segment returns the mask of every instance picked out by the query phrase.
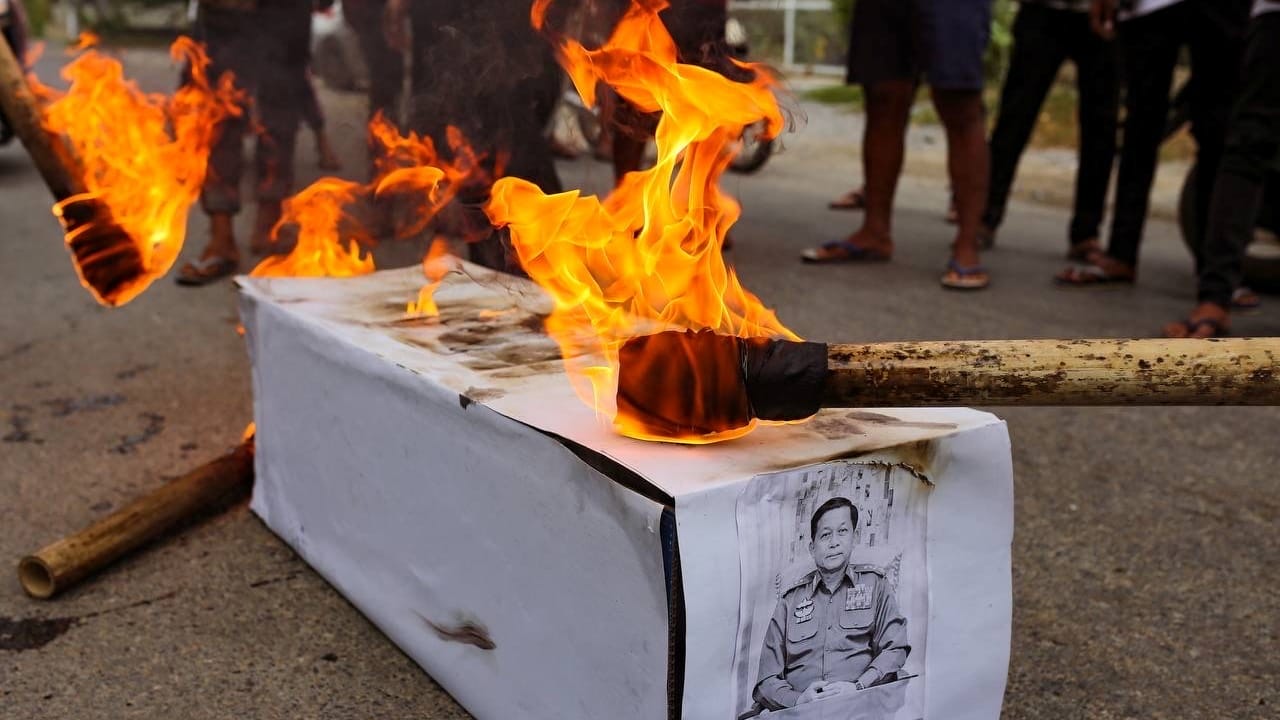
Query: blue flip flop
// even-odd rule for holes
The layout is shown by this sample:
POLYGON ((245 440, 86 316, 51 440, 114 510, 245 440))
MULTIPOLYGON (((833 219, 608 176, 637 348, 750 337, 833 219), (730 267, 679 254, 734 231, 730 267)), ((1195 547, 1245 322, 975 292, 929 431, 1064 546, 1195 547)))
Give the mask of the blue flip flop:
POLYGON ((839 240, 826 243, 817 248, 806 249, 802 254, 802 261, 807 263, 820 264, 855 263, 876 263, 889 261, 891 256, 878 251, 869 250, 856 245, 847 240, 839 240))
POLYGON ((961 265, 953 258, 948 262, 947 271, 942 277, 940 281, 944 288, 960 290, 982 290, 990 285, 990 276, 984 265, 966 266, 961 265))

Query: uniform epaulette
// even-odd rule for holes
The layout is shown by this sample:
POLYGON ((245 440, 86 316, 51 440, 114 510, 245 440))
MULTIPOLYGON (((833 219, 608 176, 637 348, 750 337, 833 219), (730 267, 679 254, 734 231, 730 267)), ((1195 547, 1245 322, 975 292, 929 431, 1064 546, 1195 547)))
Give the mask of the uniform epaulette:
POLYGON ((876 574, 882 577, 886 575, 885 570, 879 566, 868 564, 856 564, 851 567, 856 572, 868 572, 876 574))
POLYGON ((817 571, 813 570, 793 578, 782 585, 782 593, 785 594, 796 588, 811 584, 817 571))

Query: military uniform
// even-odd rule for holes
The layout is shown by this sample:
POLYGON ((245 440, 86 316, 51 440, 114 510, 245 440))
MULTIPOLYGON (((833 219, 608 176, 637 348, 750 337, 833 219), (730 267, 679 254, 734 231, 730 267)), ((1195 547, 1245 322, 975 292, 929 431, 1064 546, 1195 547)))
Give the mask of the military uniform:
POLYGON ((869 668, 875 668, 884 677, 901 669, 909 653, 905 619, 881 568, 869 565, 849 565, 836 588, 829 592, 816 569, 788 588, 780 599, 765 636, 760 661, 759 680, 752 695, 759 704, 771 710, 794 706, 799 696, 814 682, 854 682, 869 668))

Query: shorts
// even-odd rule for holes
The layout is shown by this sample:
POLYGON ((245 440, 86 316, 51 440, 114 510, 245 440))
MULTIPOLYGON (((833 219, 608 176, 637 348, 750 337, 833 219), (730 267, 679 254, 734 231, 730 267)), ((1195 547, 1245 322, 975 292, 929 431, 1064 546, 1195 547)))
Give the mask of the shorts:
POLYGON ((922 76, 932 87, 951 90, 981 90, 984 84, 983 59, 990 35, 992 0, 858 0, 851 29, 846 81, 867 86, 890 80, 919 80, 922 76))

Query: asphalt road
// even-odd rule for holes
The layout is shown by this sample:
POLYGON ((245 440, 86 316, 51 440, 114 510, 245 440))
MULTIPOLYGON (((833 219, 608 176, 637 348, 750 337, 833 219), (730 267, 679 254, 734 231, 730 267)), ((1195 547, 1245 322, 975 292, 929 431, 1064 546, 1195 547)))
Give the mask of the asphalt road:
MULTIPOLYGON (((1276 409, 1199 408, 1007 409, 1016 473, 1015 613, 1006 718, 1275 718, 1280 711, 1280 495, 1274 482, 1276 409)), ((18 718, 269 718, 468 717, 441 689, 241 506, 128 560, 52 603, 29 600, 11 572, 0 573, 0 716, 18 718)), ((97 306, 77 284, 40 182, 20 147, 0 150, 0 567, 232 446, 251 415, 249 374, 230 283, 191 291, 163 279, 134 303, 114 311, 97 306)), ((896 221, 898 252, 892 264, 873 267, 809 267, 796 261, 802 247, 847 233, 856 217, 826 210, 826 201, 854 182, 856 137, 839 133, 840 116, 813 107, 810 122, 759 175, 725 181, 746 207, 732 256, 745 282, 803 336, 827 340, 1147 336, 1188 308, 1194 294, 1189 260, 1169 223, 1151 223, 1137 288, 1102 292, 1059 291, 1048 280, 1061 263, 1067 215, 1060 209, 1015 204, 997 250, 986 257, 996 280, 987 292, 966 295, 943 292, 936 282, 946 260, 949 227, 941 221, 946 186, 935 177, 904 180, 896 221)), ((323 94, 347 168, 362 168, 361 99, 323 94)), ((561 165, 567 183, 601 189, 610 176, 604 164, 582 160, 561 165)), ((1236 320, 1240 334, 1280 335, 1279 299, 1270 299, 1263 313, 1236 320)), ((155 88, 169 87, 169 74, 155 54, 136 53, 130 63, 155 88)), ((317 175, 305 133, 300 159, 305 179, 317 175)), ((197 212, 190 225, 195 246, 204 231, 197 212)))

